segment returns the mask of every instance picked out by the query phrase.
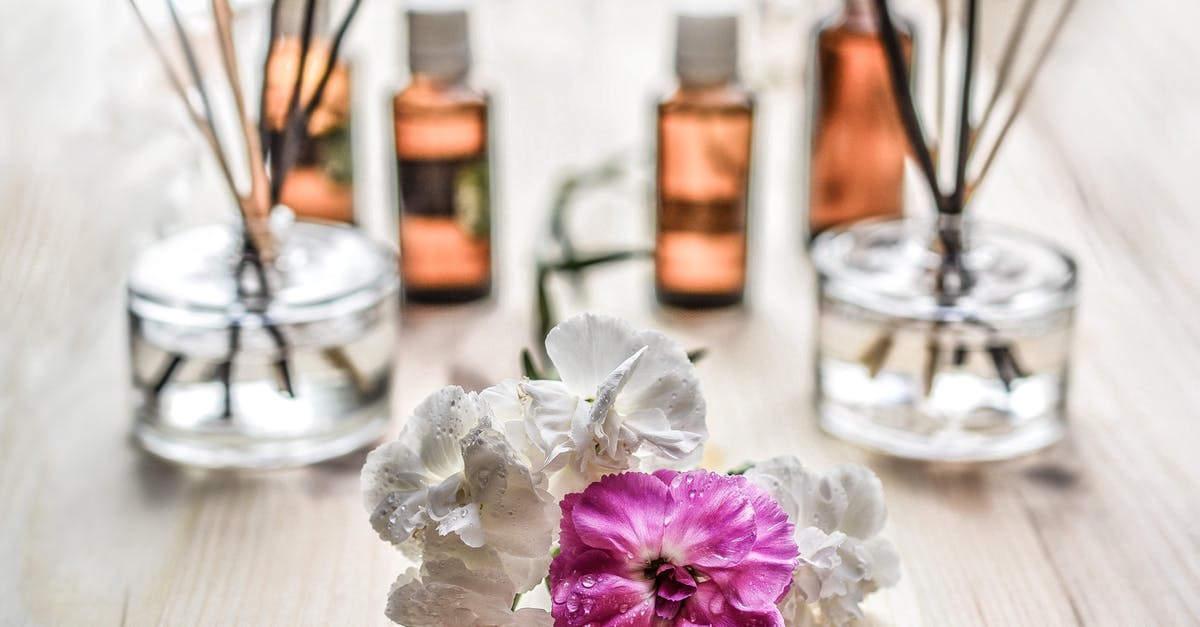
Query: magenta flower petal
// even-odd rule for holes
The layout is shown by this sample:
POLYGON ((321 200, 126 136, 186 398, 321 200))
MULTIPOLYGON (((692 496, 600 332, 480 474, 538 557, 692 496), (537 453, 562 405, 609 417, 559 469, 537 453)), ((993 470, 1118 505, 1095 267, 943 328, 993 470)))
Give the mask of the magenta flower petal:
POLYGON ((781 615, 773 605, 761 609, 748 611, 737 608, 727 603, 721 588, 713 582, 705 582, 699 586, 697 592, 689 601, 674 624, 678 627, 784 627, 785 624, 781 615))
POLYGON ((671 496, 673 504, 664 523, 662 544, 664 557, 678 564, 689 564, 704 567, 725 567, 739 563, 754 546, 756 529, 754 509, 750 501, 743 481, 734 481, 731 477, 706 471, 692 471, 678 474, 671 479, 671 496))
POLYGON ((741 477, 735 477, 749 497, 755 514, 756 533, 754 546, 736 566, 711 568, 705 572, 722 588, 732 604, 742 609, 758 608, 766 604, 775 604, 785 595, 790 587, 792 573, 796 567, 799 553, 794 538, 794 526, 789 520, 787 515, 773 498, 761 488, 741 477), (787 583, 780 587, 780 581, 787 583))
POLYGON ((589 548, 579 537, 576 531, 573 515, 574 507, 582 497, 582 493, 572 493, 567 495, 559 502, 562 515, 560 522, 560 536, 559 541, 560 553, 581 552, 589 548))
POLYGON ((660 555, 666 514, 672 505, 671 492, 663 482, 650 475, 639 473, 624 473, 617 475, 608 475, 588 487, 573 507, 572 517, 577 538, 586 546, 614 551, 622 560, 649 559, 660 555))
POLYGON ((614 560, 609 552, 601 549, 589 549, 576 554, 570 562, 569 572, 561 566, 568 562, 557 557, 554 563, 560 567, 551 569, 553 612, 556 625, 570 626, 595 625, 639 627, 653 625, 654 592, 653 582, 645 579, 640 571, 628 571, 625 562, 614 560))

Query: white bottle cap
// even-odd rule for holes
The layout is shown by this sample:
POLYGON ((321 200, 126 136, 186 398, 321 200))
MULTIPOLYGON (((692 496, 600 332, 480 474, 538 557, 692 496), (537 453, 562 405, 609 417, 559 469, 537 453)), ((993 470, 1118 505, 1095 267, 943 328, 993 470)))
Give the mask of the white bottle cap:
POLYGON ((705 14, 681 14, 677 17, 676 64, 676 74, 683 83, 707 84, 724 82, 737 77, 738 47, 737 35, 738 25, 736 14, 709 13, 705 14))
POLYGON ((420 73, 442 78, 457 78, 466 74, 470 66, 470 50, 467 11, 463 8, 437 8, 431 6, 411 9, 407 12, 408 30, 409 67, 413 73, 420 73))

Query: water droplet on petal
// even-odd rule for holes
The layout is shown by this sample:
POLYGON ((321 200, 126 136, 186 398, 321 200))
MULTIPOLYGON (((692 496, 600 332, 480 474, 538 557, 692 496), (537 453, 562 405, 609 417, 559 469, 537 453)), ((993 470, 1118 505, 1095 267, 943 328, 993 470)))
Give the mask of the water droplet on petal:
POLYGON ((590 575, 585 575, 579 580, 581 585, 586 588, 593 588, 596 584, 596 580, 594 576, 589 574, 590 575))

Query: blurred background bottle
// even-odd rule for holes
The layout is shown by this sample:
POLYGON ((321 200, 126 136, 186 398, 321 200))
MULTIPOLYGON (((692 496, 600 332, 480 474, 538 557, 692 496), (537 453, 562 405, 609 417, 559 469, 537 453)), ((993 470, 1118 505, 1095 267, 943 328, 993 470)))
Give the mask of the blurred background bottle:
POLYGON ((407 14, 411 83, 394 97, 394 123, 401 206, 400 228, 401 272, 406 297, 411 301, 441 303, 470 301, 487 296, 491 291, 492 273, 487 95, 466 82, 471 60, 466 10, 441 10, 410 10, 407 14))
MULTIPOLYGON (((309 120, 307 140, 294 148, 298 153, 294 166, 289 170, 280 190, 280 202, 289 207, 301 218, 349 223, 355 222, 352 177, 351 116, 351 71, 345 60, 339 60, 331 72, 322 98, 309 120)), ((270 46, 262 104, 262 113, 267 131, 265 141, 281 141, 290 100, 294 95, 303 55, 303 76, 300 82, 300 103, 307 102, 315 90, 328 62, 331 43, 329 37, 330 19, 329 2, 321 0, 315 3, 312 35, 305 52, 303 40, 304 2, 292 0, 281 3, 278 30, 270 46)))
MULTIPOLYGON (((810 238, 831 227, 874 217, 901 217, 903 208, 903 185, 907 143, 892 94, 885 56, 878 35, 877 16, 871 0, 845 0, 843 10, 817 31, 812 92, 811 147, 808 230, 810 238)), ((902 18, 897 20, 902 45, 911 72, 912 37, 902 18)))
POLYGON ((679 15, 677 23, 676 62, 677 86, 659 102, 657 116, 657 218, 655 264, 656 293, 660 303, 685 307, 712 307, 741 303, 746 281, 746 228, 754 98, 738 81, 737 28, 736 15, 679 15))

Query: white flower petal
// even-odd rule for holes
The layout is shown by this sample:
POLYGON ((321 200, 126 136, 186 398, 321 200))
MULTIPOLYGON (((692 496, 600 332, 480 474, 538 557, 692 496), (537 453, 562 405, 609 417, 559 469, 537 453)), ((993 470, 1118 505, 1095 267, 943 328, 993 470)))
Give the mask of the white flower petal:
POLYGON ((552 329, 545 340, 547 353, 563 381, 571 391, 583 398, 591 397, 607 377, 633 354, 645 346, 639 339, 635 330, 625 321, 615 317, 584 314, 569 318, 552 329))
POLYGON ((848 506, 848 498, 839 480, 807 470, 794 456, 782 456, 755 464, 745 475, 760 485, 776 498, 798 527, 814 526, 830 534, 837 529, 848 506))
POLYGON ((368 512, 372 512, 389 493, 396 492, 411 492, 420 490, 427 486, 429 481, 424 468, 417 456, 405 443, 394 441, 379 446, 368 454, 361 473, 361 482, 364 506, 368 512))
POLYGON ((517 589, 504 570, 501 557, 491 548, 475 549, 465 546, 457 536, 430 536, 423 550, 425 558, 419 571, 412 569, 397 579, 389 596, 386 614, 392 620, 411 627, 444 627, 449 625, 471 627, 550 625, 549 616, 536 610, 513 613, 510 608, 517 589))
POLYGON ((642 408, 652 407, 662 410, 672 428, 700 435, 703 440, 707 438, 706 407, 693 366, 684 349, 671 338, 657 331, 640 331, 635 342, 646 346, 646 351, 615 405, 616 410, 624 414, 630 414, 642 408))
POLYGON ((437 530, 440 535, 458 534, 464 544, 475 549, 485 545, 485 536, 480 517, 480 504, 472 502, 448 512, 444 517, 440 518, 437 530))
POLYGON ((456 386, 447 386, 427 397, 413 412, 397 440, 405 443, 418 454, 428 473, 439 480, 458 472, 462 469, 459 441, 488 414, 488 406, 473 393, 469 393, 456 386))
MULTIPOLYGON (((553 472, 566 464, 566 456, 578 448, 577 439, 585 437, 577 433, 580 428, 576 417, 582 410, 580 400, 559 381, 527 381, 520 384, 519 391, 530 399, 526 422, 526 437, 533 445, 534 451, 527 453, 534 468, 540 471, 553 472)), ((586 419, 586 414, 581 415, 586 419)))
POLYGON ((847 506, 837 526, 839 530, 844 531, 847 535, 859 538, 869 538, 881 532, 886 520, 886 509, 884 492, 882 484, 878 477, 866 467, 852 464, 835 467, 829 474, 830 478, 840 484, 847 498, 847 506))
POLYGON ((459 496, 464 484, 464 479, 462 473, 457 473, 448 477, 427 490, 427 502, 426 507, 430 519, 434 521, 440 521, 459 507, 459 496))
POLYGON ((664 412, 657 408, 647 408, 635 412, 626 416, 623 425, 634 433, 639 441, 650 446, 656 454, 669 460, 687 460, 702 452, 701 447, 707 434, 673 428, 664 412))
POLYGON ((544 489, 545 477, 539 473, 534 473, 522 463, 517 454, 500 433, 491 428, 479 427, 462 442, 468 488, 475 502, 479 503, 480 520, 486 546, 497 551, 505 562, 504 569, 519 590, 531 588, 543 578, 548 567, 559 511, 555 499, 544 489))

